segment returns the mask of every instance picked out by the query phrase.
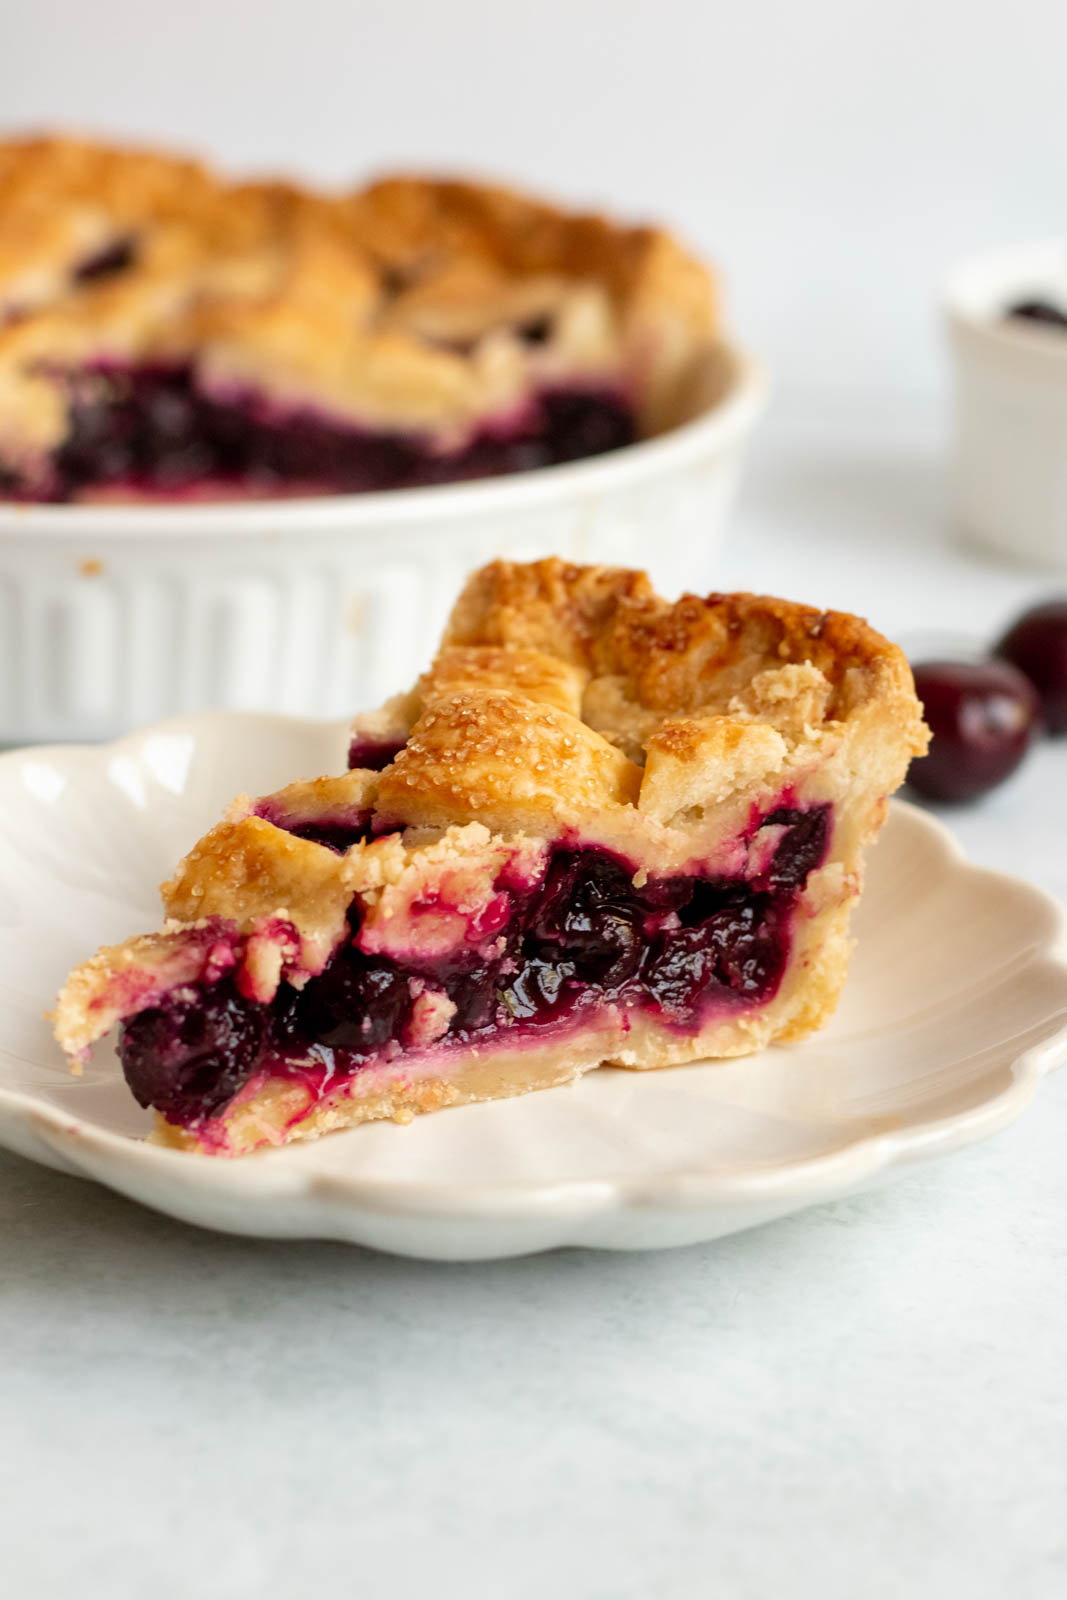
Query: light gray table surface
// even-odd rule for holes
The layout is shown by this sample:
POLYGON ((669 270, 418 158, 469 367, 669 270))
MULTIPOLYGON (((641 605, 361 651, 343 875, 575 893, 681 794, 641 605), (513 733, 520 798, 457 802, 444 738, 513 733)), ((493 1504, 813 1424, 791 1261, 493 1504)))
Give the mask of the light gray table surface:
MULTIPOLYGON (((386 1258, 341 1245, 257 1242, 195 1232, 87 1184, 0 1153, 0 1591, 9 1600, 112 1600, 332 1595, 657 1600, 661 1597, 1053 1600, 1067 1593, 1067 1072, 1059 1073, 1007 1133, 880 1190, 707 1246, 654 1254, 561 1253, 507 1263, 447 1267, 386 1258)), ((898 636, 946 630, 985 636, 1053 580, 970 556, 946 539, 939 499, 937 428, 928 415, 852 406, 772 418, 724 547, 718 580, 856 609, 898 636)), ((1032 878, 1067 899, 1067 743, 1041 748, 1019 776, 985 803, 950 819, 975 859, 1032 878)))

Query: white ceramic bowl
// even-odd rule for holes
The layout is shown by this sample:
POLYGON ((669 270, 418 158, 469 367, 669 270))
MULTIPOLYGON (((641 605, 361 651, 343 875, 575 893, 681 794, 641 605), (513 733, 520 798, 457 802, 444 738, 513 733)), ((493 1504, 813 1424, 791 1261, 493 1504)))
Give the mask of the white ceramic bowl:
POLYGON ((257 503, 184 506, 0 506, 0 742, 101 738, 167 715, 209 707, 337 716, 372 706, 411 682, 428 661, 449 607, 469 571, 495 556, 528 559, 549 555, 646 567, 667 594, 710 581, 713 540, 735 486, 744 441, 764 403, 766 384, 760 368, 739 352, 721 346, 708 358, 703 404, 689 419, 662 435, 598 458, 494 480, 409 491, 257 503))
POLYGON ((953 512, 962 534, 983 547, 1043 565, 1067 567, 1067 335, 1032 322, 1003 318, 1005 307, 1023 300, 1050 296, 1067 304, 1067 241, 1056 241, 999 250, 970 259, 954 272, 947 287, 946 309, 954 371, 955 428, 952 479, 953 512))

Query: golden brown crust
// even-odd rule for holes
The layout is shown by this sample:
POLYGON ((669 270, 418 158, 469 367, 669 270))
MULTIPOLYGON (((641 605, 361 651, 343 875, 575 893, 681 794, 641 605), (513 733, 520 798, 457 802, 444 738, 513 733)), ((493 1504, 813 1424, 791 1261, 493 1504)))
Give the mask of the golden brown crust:
POLYGON ((639 769, 621 752, 576 717, 512 691, 466 689, 433 699, 417 722, 404 749, 380 777, 378 804, 383 814, 413 825, 445 826, 449 821, 479 821, 498 831, 556 832, 566 820, 579 824, 584 816, 635 804, 642 779, 639 769))
POLYGON ((228 954, 219 951, 214 930, 188 924, 159 933, 131 938, 118 946, 104 947, 72 973, 58 996, 53 1025, 57 1041, 78 1069, 89 1046, 107 1034, 124 1017, 157 1001, 179 986, 199 981, 213 968, 218 976, 227 969, 228 954))
POLYGON ((389 178, 349 195, 316 193, 287 182, 227 183, 200 164, 167 155, 52 136, 0 143, 0 462, 32 474, 34 454, 56 446, 66 430, 66 400, 55 370, 100 361, 187 361, 210 393, 253 385, 282 407, 314 405, 350 422, 428 432, 458 443, 487 415, 507 411, 535 389, 568 379, 620 387, 632 396, 648 432, 673 421, 693 371, 714 345, 716 326, 710 274, 666 233, 571 213, 498 187, 424 178, 389 178), (110 277, 79 277, 86 264, 127 243, 134 253, 126 269, 110 277), (522 338, 522 325, 540 320, 548 333, 532 342, 522 338))
POLYGON ((544 651, 585 669, 593 679, 621 678, 633 703, 642 710, 679 713, 727 701, 750 685, 759 672, 792 664, 812 665, 833 686, 834 702, 825 709, 828 716, 844 716, 875 686, 911 694, 910 673, 902 653, 857 616, 745 593, 685 595, 673 604, 655 595, 645 574, 627 569, 589 568, 550 559, 526 564, 496 561, 473 575, 456 604, 445 635, 445 644, 544 651))
POLYGON ((378 773, 356 769, 335 777, 325 777, 313 780, 299 780, 256 802, 242 795, 231 806, 228 821, 238 821, 250 815, 257 815, 283 829, 301 824, 330 823, 355 827, 373 812, 378 789, 378 773))
POLYGON ((496 689, 520 694, 525 699, 552 707, 568 715, 580 716, 582 696, 590 675, 580 667, 546 652, 510 648, 447 646, 441 649, 431 667, 417 682, 413 704, 424 706, 434 699, 466 690, 481 691, 496 689))
POLYGON ((593 671, 595 646, 610 626, 621 604, 627 600, 639 602, 656 598, 646 573, 627 569, 581 566, 550 559, 529 563, 495 561, 473 573, 456 602, 443 636, 443 646, 491 646, 539 651, 593 671))
POLYGON ((492 262, 514 277, 550 274, 602 280, 624 308, 656 284, 665 302, 684 308, 695 326, 710 334, 714 316, 706 270, 688 257, 673 238, 660 229, 644 226, 621 228, 599 215, 563 212, 548 203, 504 187, 445 178, 395 175, 375 181, 349 202, 357 234, 368 241, 378 256, 400 270, 444 246, 452 257, 492 262))
MULTIPOLYGON (((927 739, 907 664, 900 651, 858 618, 745 594, 661 601, 641 573, 544 561, 522 566, 498 562, 474 575, 455 607, 440 654, 413 691, 360 723, 360 735, 407 741, 384 769, 293 785, 258 803, 243 798, 186 859, 163 892, 168 916, 199 939, 207 918, 232 930, 249 985, 268 997, 282 977, 297 984, 319 970, 346 933, 350 905, 359 905, 362 948, 400 960, 435 958, 498 929, 501 887, 540 883, 554 842, 604 846, 630 865, 636 882, 693 870, 709 877, 760 878, 768 845, 758 822, 780 808, 832 807, 833 826, 827 858, 806 879, 795 916, 791 963, 772 1003, 715 1021, 691 1039, 630 1017, 617 1040, 581 1042, 563 1058, 528 1056, 530 1071, 582 1071, 608 1058, 636 1068, 754 1049, 774 1038, 793 1039, 820 1025, 832 1011, 847 969, 849 913, 861 889, 864 850, 885 820, 886 801, 927 739), (341 853, 288 832, 303 823, 340 822, 362 829, 341 853)), ((75 1054, 99 1036, 99 1017, 119 1015, 109 983, 131 960, 119 947, 75 974, 61 999, 57 1032, 75 1054)), ((403 1074, 369 1106, 332 1105, 304 1130, 422 1109, 423 1090, 450 1100, 477 1097, 467 1079, 436 1077, 433 1090, 403 1074)), ((434 1040, 447 1025, 447 997, 428 993, 420 1014, 421 1039, 434 1040)))
MULTIPOLYGON (((589 568, 550 560, 526 564, 496 562, 475 573, 458 600, 445 635, 445 647, 495 651, 546 652, 587 674, 581 709, 582 721, 638 761, 657 772, 661 790, 664 759, 677 759, 683 742, 691 760, 700 745, 706 759, 720 765, 724 717, 740 725, 759 724, 776 731, 787 742, 795 765, 874 717, 890 753, 885 792, 897 787, 924 734, 909 667, 903 653, 858 617, 751 594, 684 595, 673 604, 655 595, 644 574, 624 569, 589 568)), ((647 809, 648 793, 643 786, 639 809, 647 809)))
POLYGON ((345 871, 337 871, 334 854, 255 816, 236 821, 224 821, 211 830, 182 861, 174 878, 160 886, 168 917, 179 924, 193 924, 210 917, 234 921, 234 909, 239 905, 241 927, 247 930, 268 917, 291 923, 302 939, 302 966, 312 972, 320 970, 342 936, 353 893, 345 871))

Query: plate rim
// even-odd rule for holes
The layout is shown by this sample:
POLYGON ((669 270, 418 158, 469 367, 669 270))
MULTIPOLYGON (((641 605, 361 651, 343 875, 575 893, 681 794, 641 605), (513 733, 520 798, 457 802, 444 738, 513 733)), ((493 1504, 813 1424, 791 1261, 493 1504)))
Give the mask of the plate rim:
MULTIPOLYGON (((32 1092, 0 1086, 0 1146, 91 1180, 175 1216, 182 1212, 144 1192, 154 1179, 205 1201, 288 1204, 309 1213, 297 1230, 268 1227, 270 1236, 347 1237, 367 1244, 350 1226, 362 1218, 408 1224, 555 1223, 563 1230, 556 1244, 583 1243, 573 1233, 606 1214, 686 1214, 773 1204, 777 1214, 876 1183, 890 1173, 980 1141, 1012 1123, 1031 1103, 1043 1078, 1067 1061, 1067 990, 1063 1009, 1042 1019, 1047 1031, 1004 1064, 1008 1073, 1003 1089, 966 1108, 899 1129, 878 1129, 825 1152, 727 1172, 689 1167, 643 1175, 478 1181, 456 1185, 415 1178, 384 1179, 300 1169, 285 1161, 285 1151, 263 1151, 232 1161, 151 1145, 55 1106, 32 1092), (323 1227, 322 1207, 345 1213, 351 1225, 341 1233, 323 1227)), ((890 813, 925 834, 947 864, 1027 900, 1045 926, 1023 970, 1046 969, 1067 981, 1067 912, 1047 890, 1014 875, 974 864, 945 823, 907 800, 894 799, 890 813)), ((0 754, 0 784, 11 765, 30 759, 109 761, 126 746, 142 746, 150 736, 202 730, 207 724, 343 733, 347 720, 310 718, 266 712, 215 711, 178 716, 145 726, 106 744, 28 746, 0 754)), ((517 1255, 521 1248, 493 1252, 517 1255)))

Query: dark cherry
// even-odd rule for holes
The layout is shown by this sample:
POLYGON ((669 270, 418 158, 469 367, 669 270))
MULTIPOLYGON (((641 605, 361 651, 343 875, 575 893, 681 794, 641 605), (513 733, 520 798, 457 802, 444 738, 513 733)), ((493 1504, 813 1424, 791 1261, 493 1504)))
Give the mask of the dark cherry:
POLYGON ((764 817, 763 826, 785 826, 788 830, 779 845, 768 873, 769 886, 780 891, 802 887, 809 873, 821 865, 829 848, 829 811, 827 807, 814 807, 802 812, 788 808, 780 808, 764 817))
POLYGON ((580 978, 612 989, 624 983, 636 970, 639 947, 639 928, 643 909, 632 885, 632 872, 606 853, 589 851, 576 853, 561 853, 555 858, 528 925, 525 947, 535 959, 543 951, 550 959, 564 953, 580 978))
POLYGON ((1032 299, 1019 302, 1009 307, 1005 315, 1010 319, 1027 320, 1054 327, 1067 329, 1067 312, 1051 302, 1039 299, 1032 299))
POLYGON ((403 748, 405 741, 383 741, 356 735, 350 743, 348 754, 348 766, 350 770, 359 769, 377 771, 382 771, 392 763, 403 748))
POLYGON ((579 984, 577 963, 555 956, 543 957, 533 954, 526 957, 516 975, 500 993, 500 1002, 505 1013, 514 1021, 546 1021, 567 1010, 567 1000, 575 998, 582 990, 579 984))
POLYGON ((634 442, 637 436, 632 415, 628 407, 616 400, 592 396, 576 391, 562 390, 542 397, 541 405, 545 419, 545 430, 554 461, 563 462, 609 452, 634 442))
POLYGON ((554 329, 553 319, 547 313, 536 316, 531 316, 519 324, 517 330, 520 340, 529 345, 543 345, 551 339, 554 329))
POLYGON ((648 964, 644 977, 644 984, 651 999, 662 1012, 681 1023, 693 1016, 700 1000, 716 980, 715 955, 703 927, 691 927, 680 930, 658 950, 648 964))
POLYGON ((306 823, 284 829, 295 837, 322 845, 341 855, 353 845, 370 837, 370 817, 363 824, 333 823, 306 823))
MULTIPOLYGON (((704 926, 703 933, 715 955, 717 980, 738 997, 748 1000, 755 999, 776 989, 784 969, 788 946, 783 926, 782 902, 770 896, 755 895, 746 898, 742 905, 729 905, 711 917, 704 926)), ((798 889, 803 886, 802 880, 794 886, 798 889)))
POLYGON ((128 236, 117 239, 80 263, 72 274, 75 284, 82 285, 119 275, 133 266, 137 253, 137 244, 134 237, 128 236))
POLYGON ((169 999, 164 1005, 141 1012, 124 1025, 118 1051, 131 1092, 142 1106, 154 1105, 177 1121, 193 1121, 220 1108, 244 1086, 260 1062, 267 1034, 269 1012, 243 999, 229 979, 209 990, 184 1000, 169 999))
MULTIPOLYGON (((783 971, 789 946, 770 898, 764 895, 739 896, 736 891, 720 891, 718 908, 664 940, 652 954, 641 980, 651 999, 665 1015, 683 1025, 697 1022, 702 1002, 714 991, 723 999, 754 1000, 773 994, 783 971)), ((696 897, 706 912, 709 902, 705 896, 696 897)))
POLYGON ((498 985, 501 980, 499 962, 491 965, 480 965, 454 975, 448 986, 449 997, 457 1008, 451 1023, 451 1032, 458 1035, 479 1031, 494 1024, 499 1000, 498 985))
POLYGON ((1000 784, 1016 770, 1029 748, 1039 723, 1039 699, 1030 681, 1007 661, 974 662, 928 661, 914 667, 915 684, 932 737, 928 753, 912 762, 907 778, 912 787, 925 796, 941 801, 960 802, 975 798, 1000 784))
POLYGON ((283 1025, 274 1029, 284 1040, 317 1043, 361 1057, 399 1035, 413 1005, 408 975, 391 962, 367 958, 351 946, 345 946, 320 976, 310 981, 304 990, 284 996, 289 1008, 283 1025))
POLYGON ((1018 667, 1033 684, 1040 698, 1045 728, 1051 735, 1067 734, 1067 598, 1059 598, 1034 606, 1019 617, 995 646, 994 655, 1018 667))

